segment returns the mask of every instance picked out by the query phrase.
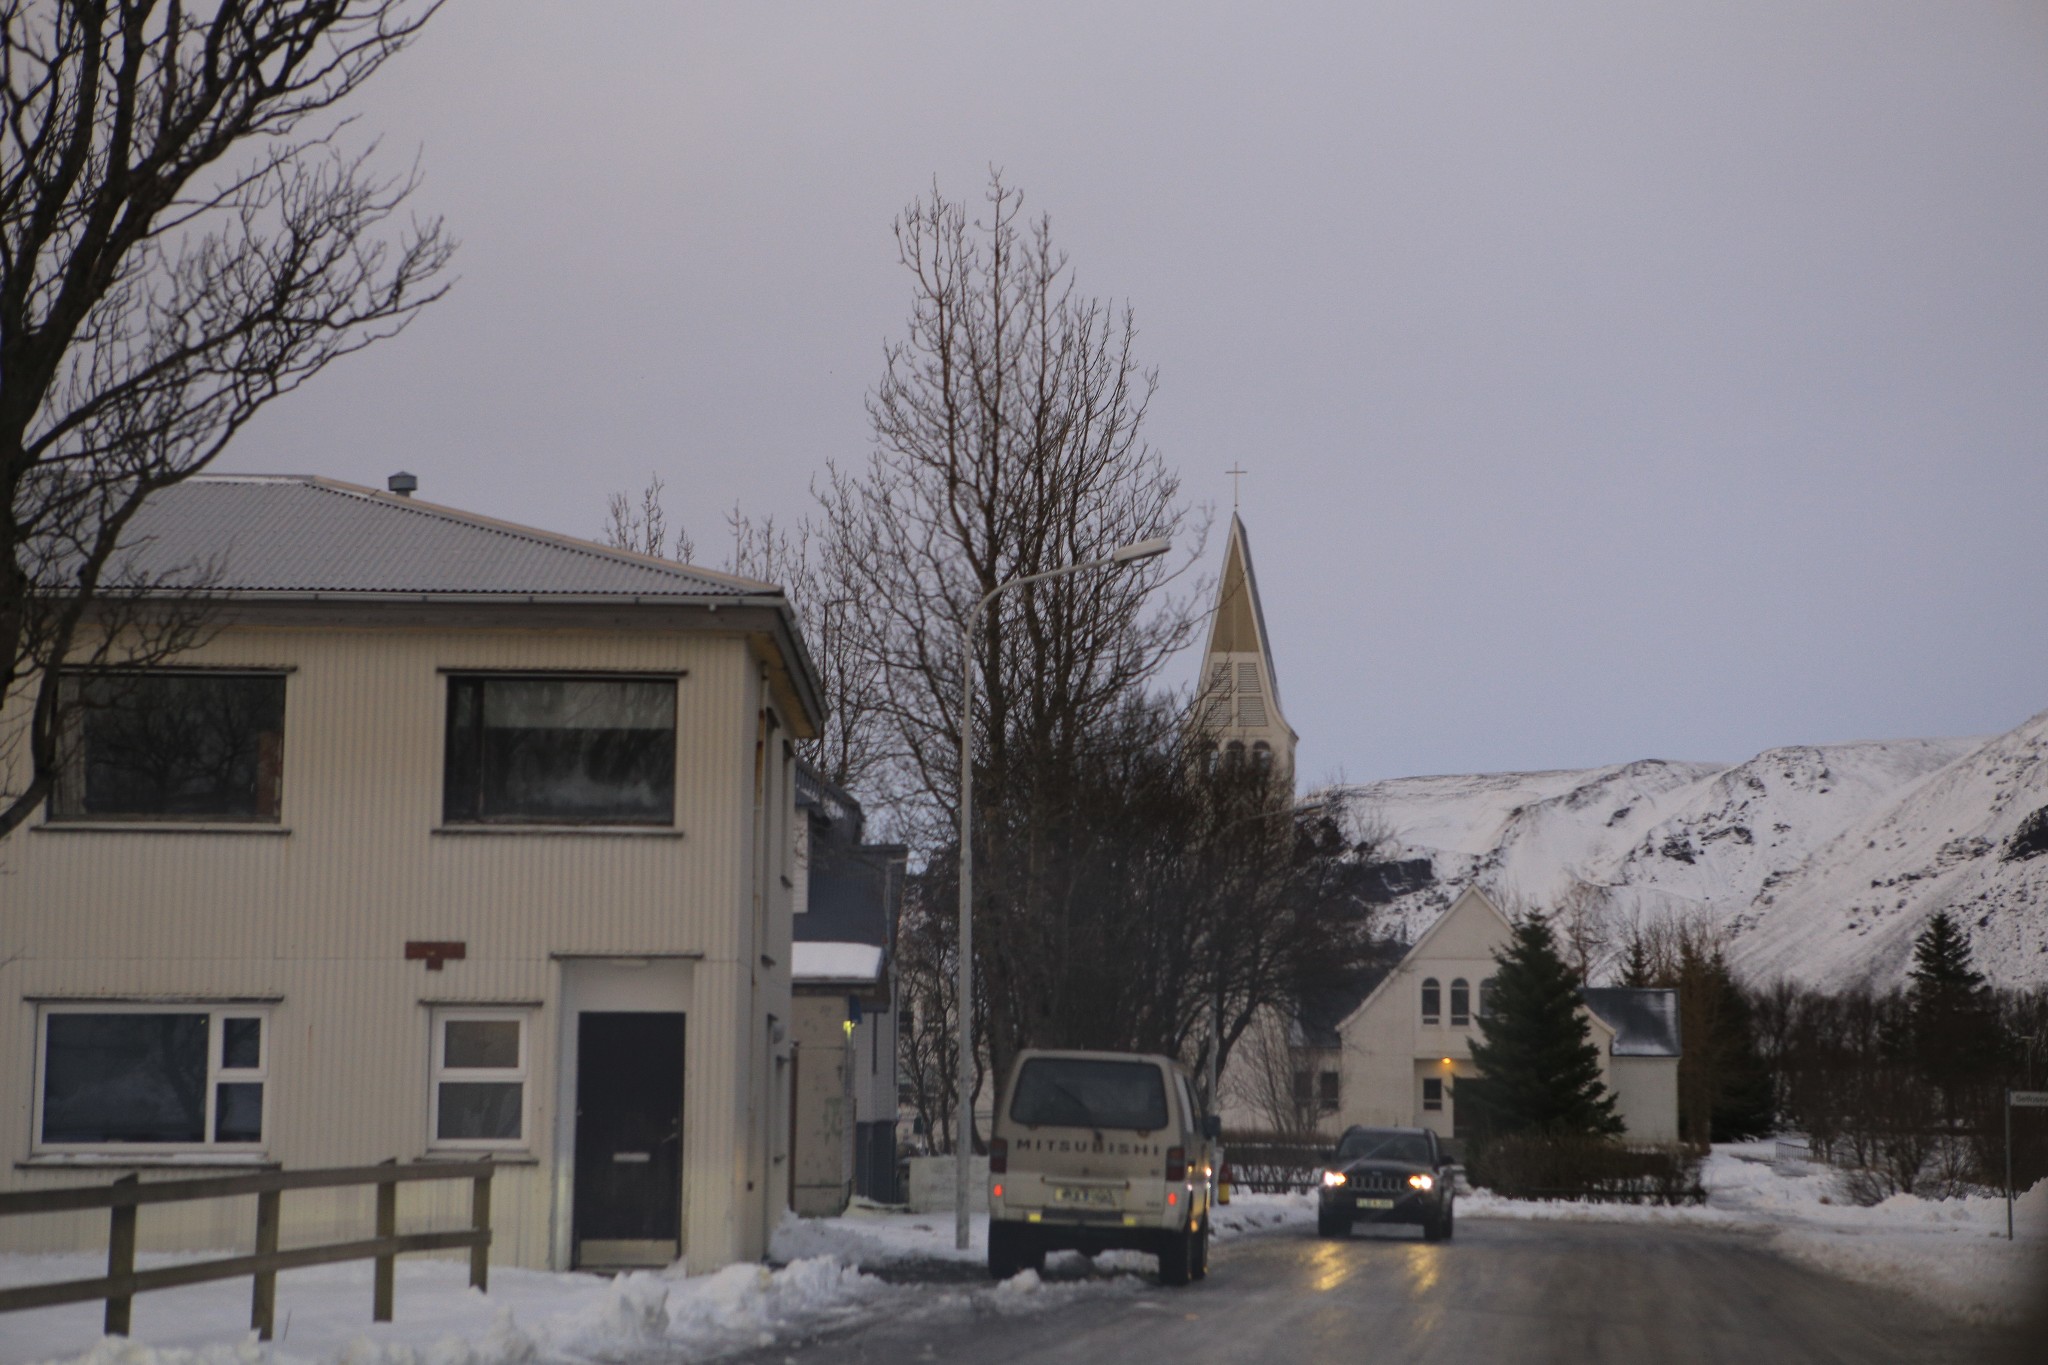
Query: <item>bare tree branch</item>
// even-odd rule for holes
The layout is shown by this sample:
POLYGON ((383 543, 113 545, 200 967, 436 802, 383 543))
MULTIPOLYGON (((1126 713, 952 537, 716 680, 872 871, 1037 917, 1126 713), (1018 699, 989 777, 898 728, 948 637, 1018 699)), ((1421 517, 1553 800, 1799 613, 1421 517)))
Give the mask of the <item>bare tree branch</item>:
POLYGON ((396 222, 418 174, 383 179, 337 144, 334 108, 415 37, 438 0, 237 0, 192 15, 177 0, 0 0, 0 492, 0 707, 29 712, 27 728, 0 757, 0 837, 18 827, 50 790, 61 758, 61 667, 161 662, 194 644, 217 565, 144 579, 124 557, 124 537, 146 499, 205 468, 263 406, 298 387, 334 360, 399 331, 442 293, 453 244, 436 221, 396 222))

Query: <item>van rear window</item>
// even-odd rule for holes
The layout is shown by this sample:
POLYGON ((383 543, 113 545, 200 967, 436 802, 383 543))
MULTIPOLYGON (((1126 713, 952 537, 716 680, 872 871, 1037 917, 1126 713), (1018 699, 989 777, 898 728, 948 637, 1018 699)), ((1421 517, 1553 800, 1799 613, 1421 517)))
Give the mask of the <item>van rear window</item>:
POLYGON ((1011 1105, 1011 1120, 1030 1126, 1059 1126, 1110 1129, 1157 1130, 1166 1127, 1168 1114, 1163 1073, 1157 1066, 1145 1063, 1086 1059, 1036 1058, 1026 1061, 1018 1077, 1011 1105))

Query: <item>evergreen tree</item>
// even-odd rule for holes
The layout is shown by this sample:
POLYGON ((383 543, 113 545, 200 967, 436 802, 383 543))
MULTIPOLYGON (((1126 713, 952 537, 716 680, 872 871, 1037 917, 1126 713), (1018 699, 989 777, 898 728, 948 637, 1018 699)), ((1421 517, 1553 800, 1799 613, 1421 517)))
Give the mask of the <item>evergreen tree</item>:
POLYGON ((1654 966, 1649 944, 1639 927, 1629 935, 1618 984, 1630 988, 1647 988, 1656 984, 1654 966))
POLYGON ((1974 1087, 1992 1084, 2002 1074, 2005 1050, 1996 1005, 1982 975, 1974 967, 1969 939, 1947 911, 1939 911, 1916 940, 1908 993, 1911 1062, 1922 1078, 1942 1093, 1946 1115, 1953 1123, 1964 1095, 1974 1087))
POLYGON ((1460 1100, 1475 1106, 1481 1131, 1489 1137, 1523 1133, 1618 1135, 1623 1125, 1614 1111, 1614 1097, 1600 1082, 1600 1053, 1590 1039, 1590 1025, 1580 1010, 1579 990, 1542 915, 1532 915, 1516 928, 1514 940, 1497 956, 1488 1012, 1477 1020, 1480 1036, 1471 1046, 1478 1075, 1459 1083, 1460 1100))
POLYGON ((1710 1137, 1713 1142, 1741 1141, 1771 1133, 1775 1117, 1775 1097, 1772 1076, 1759 1050, 1754 1009, 1717 950, 1706 963, 1718 1001, 1714 1012, 1717 1026, 1713 1040, 1716 1080, 1710 1114, 1710 1137))

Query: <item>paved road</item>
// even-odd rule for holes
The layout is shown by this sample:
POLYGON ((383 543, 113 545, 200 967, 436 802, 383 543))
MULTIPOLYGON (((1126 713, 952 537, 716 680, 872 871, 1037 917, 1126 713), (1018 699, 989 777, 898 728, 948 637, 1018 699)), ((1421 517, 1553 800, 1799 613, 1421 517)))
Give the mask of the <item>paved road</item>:
POLYGON ((1880 1291, 1838 1280, 1775 1257, 1756 1236, 1682 1228, 1465 1219, 1451 1244, 1423 1244, 1405 1229, 1374 1229, 1343 1243, 1286 1234, 1246 1237, 1216 1246, 1209 1280, 1184 1290, 1166 1290, 1147 1280, 1125 1292, 1053 1291, 1057 1305, 1038 1312, 1005 1311, 987 1291, 933 1295, 931 1303, 866 1325, 740 1357, 741 1361, 800 1365, 915 1365, 919 1362, 1070 1362, 1074 1365, 1264 1365, 1268 1362, 1629 1362, 1731 1362, 1748 1365, 1782 1362, 1982 1362, 2005 1358, 2003 1342, 1931 1316, 1880 1291))

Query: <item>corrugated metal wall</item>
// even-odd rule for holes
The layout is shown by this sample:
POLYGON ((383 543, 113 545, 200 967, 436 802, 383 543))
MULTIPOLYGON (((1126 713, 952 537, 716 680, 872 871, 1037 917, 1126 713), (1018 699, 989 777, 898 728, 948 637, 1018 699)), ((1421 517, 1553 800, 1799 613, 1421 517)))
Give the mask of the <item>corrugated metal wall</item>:
MULTIPOLYGON (((32 1150, 37 999, 273 997, 267 1157, 294 1168, 416 1158, 427 1153, 431 1002, 531 1003, 527 1150, 496 1181, 497 1260, 548 1263, 561 956, 698 955, 689 1032, 685 1174, 692 1264, 701 1268, 761 1254, 768 1209, 741 1188, 768 1164, 762 1120, 773 1063, 761 1020, 764 1001, 788 998, 787 929, 748 924, 756 905, 786 922, 788 893, 778 877, 757 903, 760 839, 788 839, 790 812, 754 819, 754 744, 766 693, 743 638, 699 634, 229 629, 182 663, 288 668, 282 833, 20 831, 0 845, 0 962, 0 1053, 0 1189, 102 1180, 120 1172, 40 1167, 32 1150), (446 669, 592 669, 679 674, 676 832, 610 835, 439 833, 446 669), (407 940, 461 940, 468 956, 436 973, 402 957, 407 940)), ((254 1204, 149 1208, 139 1221, 146 1248, 248 1245, 254 1204)), ((367 1193, 286 1196, 288 1242, 367 1227, 367 1193)), ((102 1245, 105 1215, 0 1221, 0 1246, 19 1249, 102 1245)), ((400 1198, 408 1222, 440 1205, 455 1222, 467 1214, 464 1188, 412 1186, 400 1198)), ((784 807, 792 795, 784 779, 769 794, 784 807)))

